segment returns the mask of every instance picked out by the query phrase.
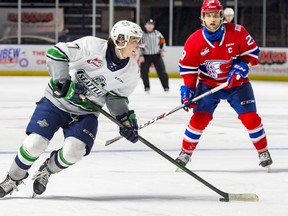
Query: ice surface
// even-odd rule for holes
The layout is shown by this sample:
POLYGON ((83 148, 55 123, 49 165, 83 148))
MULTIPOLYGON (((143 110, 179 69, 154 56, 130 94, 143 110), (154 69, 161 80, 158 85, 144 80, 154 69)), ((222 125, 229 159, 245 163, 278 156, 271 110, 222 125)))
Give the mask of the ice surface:
MULTIPOLYGON (((225 216, 238 215, 269 216, 273 215, 282 216, 287 215, 288 185, 288 148, 287 144, 288 134, 288 84, 283 82, 268 82, 252 81, 258 107, 258 112, 262 118, 267 135, 271 155, 274 161, 271 173, 266 173, 264 169, 258 166, 258 156, 251 143, 245 128, 240 123, 237 116, 227 102, 223 101, 219 104, 212 121, 204 133, 197 149, 193 154, 192 161, 186 167, 219 189, 231 193, 256 193, 260 198, 259 202, 244 202, 232 201, 227 203, 219 202, 219 195, 192 177, 183 172, 174 172, 177 167, 140 142, 132 144, 123 139, 107 147, 95 144, 92 153, 78 163, 56 175, 52 175, 46 192, 32 200, 32 176, 52 150, 61 147, 63 141, 62 132, 57 132, 46 151, 36 162, 30 170, 30 177, 19 187, 19 191, 0 200, 0 216, 26 215, 49 216, 53 215, 70 216, 79 215, 92 216, 145 216, 201 216, 218 215, 225 216)), ((6 177, 9 167, 25 137, 25 128, 35 107, 35 103, 42 95, 49 77, 0 77, 0 182, 6 177)), ((170 92, 165 94, 158 79, 151 79, 151 95, 145 95, 141 79, 134 93, 130 98, 130 107, 136 111, 139 123, 144 123, 159 115, 176 107, 180 104, 179 87, 182 83, 182 79, 170 79, 170 92)), ((140 131, 141 135, 171 157, 176 158, 180 151, 182 136, 191 114, 181 110, 169 116, 156 122, 140 131)), ((118 136, 118 127, 101 115, 97 140, 105 140, 118 136)))

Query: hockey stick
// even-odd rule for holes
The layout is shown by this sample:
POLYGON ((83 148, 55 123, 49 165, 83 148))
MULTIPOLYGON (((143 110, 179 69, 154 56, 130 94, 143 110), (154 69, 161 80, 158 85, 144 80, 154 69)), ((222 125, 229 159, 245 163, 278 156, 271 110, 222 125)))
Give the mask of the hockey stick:
MULTIPOLYGON (((139 140, 144 144, 156 152, 182 170, 212 190, 222 196, 219 200, 222 201, 228 202, 229 200, 244 201, 258 201, 259 199, 257 195, 253 193, 242 193, 238 194, 230 193, 225 192, 217 188, 206 181, 196 174, 185 167, 176 162, 175 160, 152 144, 141 136, 139 134, 138 136, 139 140)), ((116 119, 107 112, 100 107, 95 103, 87 98, 83 95, 80 95, 80 98, 84 101, 88 102, 89 103, 96 108, 99 112, 112 121, 120 127, 126 127, 123 125, 116 119)))
MULTIPOLYGON (((146 127, 146 126, 150 125, 159 120, 164 118, 173 113, 183 108, 185 105, 184 106, 183 104, 176 107, 170 111, 164 113, 154 118, 143 124, 139 125, 139 130, 146 127)), ((226 82, 222 84, 200 95, 192 99, 191 102, 192 103, 196 102, 201 99, 222 89, 226 87, 229 84, 226 82)), ((105 146, 107 146, 121 139, 122 137, 123 136, 118 136, 114 138, 106 141, 105 146)))

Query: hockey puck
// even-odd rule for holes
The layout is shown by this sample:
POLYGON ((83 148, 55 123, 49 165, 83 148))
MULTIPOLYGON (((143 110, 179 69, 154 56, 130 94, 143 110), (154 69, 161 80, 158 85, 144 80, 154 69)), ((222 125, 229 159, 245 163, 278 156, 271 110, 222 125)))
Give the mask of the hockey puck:
POLYGON ((224 202, 229 202, 229 199, 223 198, 219 198, 219 201, 224 202))

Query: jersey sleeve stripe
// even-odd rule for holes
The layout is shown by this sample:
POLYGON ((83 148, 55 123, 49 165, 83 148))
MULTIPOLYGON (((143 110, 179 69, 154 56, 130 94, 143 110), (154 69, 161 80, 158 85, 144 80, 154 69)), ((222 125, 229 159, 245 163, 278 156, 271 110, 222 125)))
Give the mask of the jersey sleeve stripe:
POLYGON ((189 74, 197 74, 199 72, 190 71, 186 71, 188 72, 180 72, 180 74, 181 76, 189 74))
POLYGON ((62 61, 69 62, 69 58, 68 57, 62 50, 55 46, 54 47, 50 49, 47 51, 47 55, 46 55, 47 57, 57 61, 62 61))
POLYGON ((179 64, 179 69, 180 75, 190 74, 194 74, 198 73, 198 68, 196 67, 197 68, 193 67, 194 68, 190 67, 181 67, 179 64))
POLYGON ((249 50, 239 55, 241 56, 248 55, 258 59, 258 56, 260 52, 260 49, 257 47, 253 48, 255 49, 249 50))
POLYGON ((198 67, 189 66, 185 66, 179 63, 178 65, 180 69, 182 68, 188 70, 186 69, 192 70, 196 70, 197 72, 198 68, 198 67))

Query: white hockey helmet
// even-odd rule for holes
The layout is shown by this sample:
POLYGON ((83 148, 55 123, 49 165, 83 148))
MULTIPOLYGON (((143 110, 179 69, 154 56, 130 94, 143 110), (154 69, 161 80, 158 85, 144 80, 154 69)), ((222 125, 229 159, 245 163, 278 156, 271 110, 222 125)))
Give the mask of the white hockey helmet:
POLYGON ((136 37, 140 39, 142 38, 143 34, 143 32, 140 26, 133 22, 125 20, 120 20, 122 21, 118 21, 112 28, 110 34, 110 36, 114 43, 117 48, 120 49, 125 48, 130 39, 130 37, 136 37), (126 43, 122 46, 119 46, 118 43, 123 41, 126 43))
POLYGON ((224 15, 227 16, 229 15, 234 16, 234 10, 231 8, 225 8, 224 11, 224 15))

